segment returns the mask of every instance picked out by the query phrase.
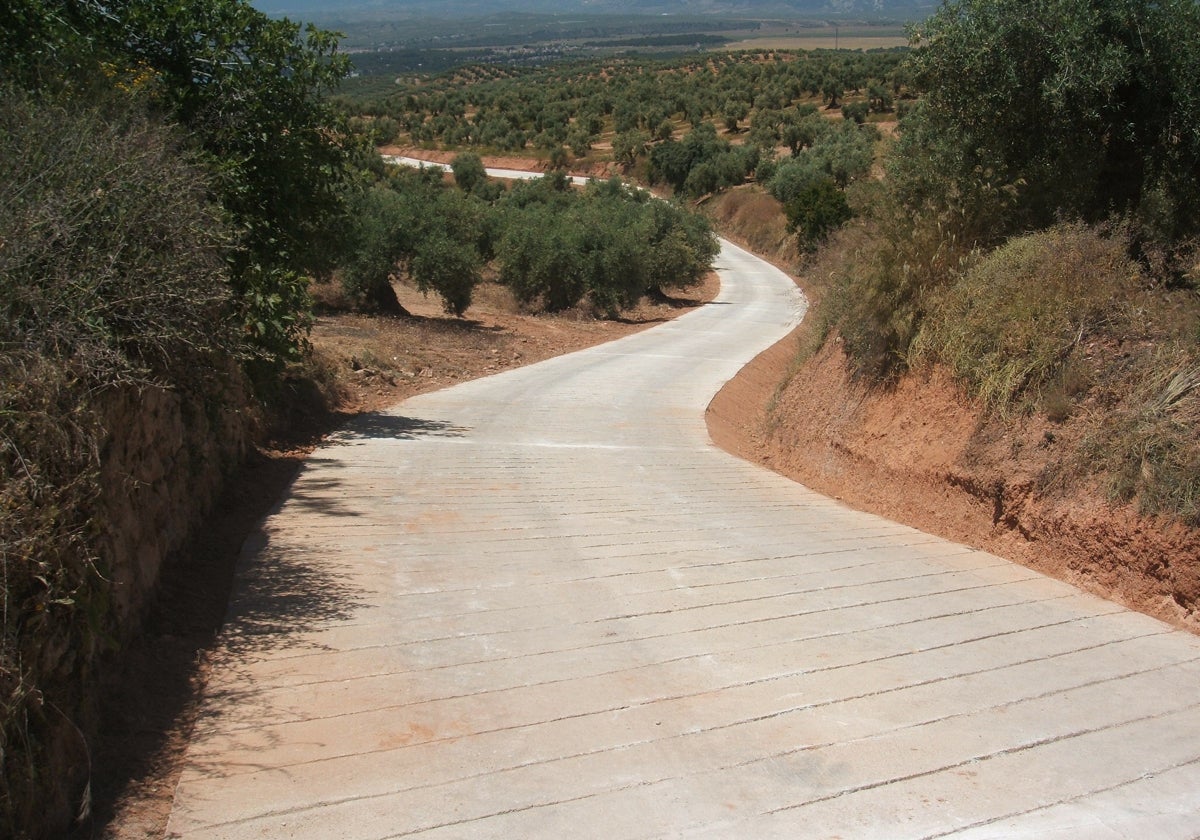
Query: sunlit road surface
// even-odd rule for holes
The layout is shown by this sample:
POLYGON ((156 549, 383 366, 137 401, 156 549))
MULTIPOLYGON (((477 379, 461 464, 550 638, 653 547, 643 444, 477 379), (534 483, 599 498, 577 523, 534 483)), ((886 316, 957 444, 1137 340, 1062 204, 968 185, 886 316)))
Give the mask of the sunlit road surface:
POLYGON ((169 832, 190 838, 938 838, 1194 838, 1200 830, 1200 640, 1011 563, 842 506, 712 446, 702 412, 719 385, 796 323, 804 305, 787 277, 727 244, 720 259, 723 289, 718 301, 680 319, 607 345, 420 397, 354 423, 316 453, 246 551, 219 659, 178 790, 169 832))

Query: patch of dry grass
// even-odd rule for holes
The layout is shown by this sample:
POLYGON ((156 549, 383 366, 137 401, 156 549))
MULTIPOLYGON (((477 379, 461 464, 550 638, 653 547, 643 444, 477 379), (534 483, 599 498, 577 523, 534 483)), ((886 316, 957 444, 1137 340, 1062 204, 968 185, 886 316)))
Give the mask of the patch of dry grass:
POLYGON ((1101 334, 1125 334, 1132 326, 1127 304, 1140 286, 1140 271, 1127 254, 1124 238, 1103 236, 1090 228, 1071 224, 1012 240, 981 260, 935 298, 909 353, 914 364, 940 362, 949 366, 957 380, 994 411, 1006 412, 1027 395, 1035 395, 1065 377, 1073 351, 1087 340, 1101 334))
POLYGON ((795 239, 787 230, 787 221, 779 202, 757 185, 749 185, 725 191, 709 199, 705 205, 706 211, 723 234, 739 242, 758 254, 779 263, 794 264, 800 258, 795 239))
POLYGON ((981 259, 935 296, 909 355, 914 365, 944 364, 967 393, 985 403, 995 415, 1038 412, 1054 423, 1072 425, 1066 437, 1079 441, 1052 469, 1054 483, 1069 487, 1094 476, 1107 488, 1111 500, 1135 503, 1144 514, 1168 516, 1194 526, 1200 524, 1200 297, 1186 288, 1173 287, 1131 258, 1124 236, 1076 224, 1064 225, 1015 239, 981 259))
POLYGON ((1200 526, 1200 353, 1197 348, 1175 345, 1150 351, 1131 365, 1124 379, 1126 397, 1111 411, 1100 416, 1085 442, 1083 467, 1105 473, 1110 499, 1135 502, 1143 513, 1171 515, 1193 526, 1200 526))

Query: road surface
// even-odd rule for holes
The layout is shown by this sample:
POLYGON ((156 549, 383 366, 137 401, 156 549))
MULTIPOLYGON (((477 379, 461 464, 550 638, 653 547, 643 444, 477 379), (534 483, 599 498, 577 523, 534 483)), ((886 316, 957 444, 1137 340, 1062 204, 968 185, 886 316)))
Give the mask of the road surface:
POLYGON ((218 663, 176 796, 168 833, 189 838, 939 838, 1195 838, 1200 826, 1200 639, 1008 562, 856 511, 716 449, 707 438, 702 411, 719 386, 798 321, 804 304, 788 278, 727 243, 719 259, 723 288, 716 302, 672 322, 607 345, 423 396, 354 423, 311 457, 286 498, 247 547, 218 663))

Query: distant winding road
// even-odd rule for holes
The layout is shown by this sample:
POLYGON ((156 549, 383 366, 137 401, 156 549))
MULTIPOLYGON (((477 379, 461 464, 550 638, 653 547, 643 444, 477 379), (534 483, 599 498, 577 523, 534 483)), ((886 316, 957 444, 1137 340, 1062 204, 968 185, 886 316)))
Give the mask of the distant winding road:
POLYGON ((786 275, 727 243, 719 259, 723 290, 715 302, 672 322, 603 346, 408 400, 389 412, 360 418, 317 451, 246 551, 218 663, 176 798, 169 833, 190 838, 867 838, 1195 838, 1200 826, 1200 639, 1000 559, 848 508, 713 447, 704 428, 704 407, 725 380, 799 321, 805 304, 786 275))

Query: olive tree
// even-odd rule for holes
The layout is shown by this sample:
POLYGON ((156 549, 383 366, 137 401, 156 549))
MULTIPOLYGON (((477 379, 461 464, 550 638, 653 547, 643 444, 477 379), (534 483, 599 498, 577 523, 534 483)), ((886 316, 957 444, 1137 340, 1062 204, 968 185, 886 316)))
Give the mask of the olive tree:
POLYGON ((952 0, 911 34, 915 49, 909 69, 924 101, 907 121, 893 173, 909 205, 944 204, 948 198, 991 215, 977 226, 998 231, 1048 223, 1063 212, 1092 220, 1127 212, 1141 218, 1157 237, 1175 238, 1200 231, 1200 6, 1190 0, 952 0))
POLYGON ((112 0, 104 3, 67 0, 14 0, 0 16, 0 69, 30 88, 58 87, 76 95, 91 94, 108 78, 118 91, 133 91, 185 129, 192 143, 202 151, 216 177, 214 190, 238 237, 230 253, 230 283, 248 335, 262 358, 271 360, 294 353, 303 342, 307 321, 307 281, 301 274, 329 270, 339 212, 340 183, 346 158, 345 134, 326 97, 350 68, 334 33, 267 16, 243 0, 180 0, 167 4, 146 0, 112 0))

